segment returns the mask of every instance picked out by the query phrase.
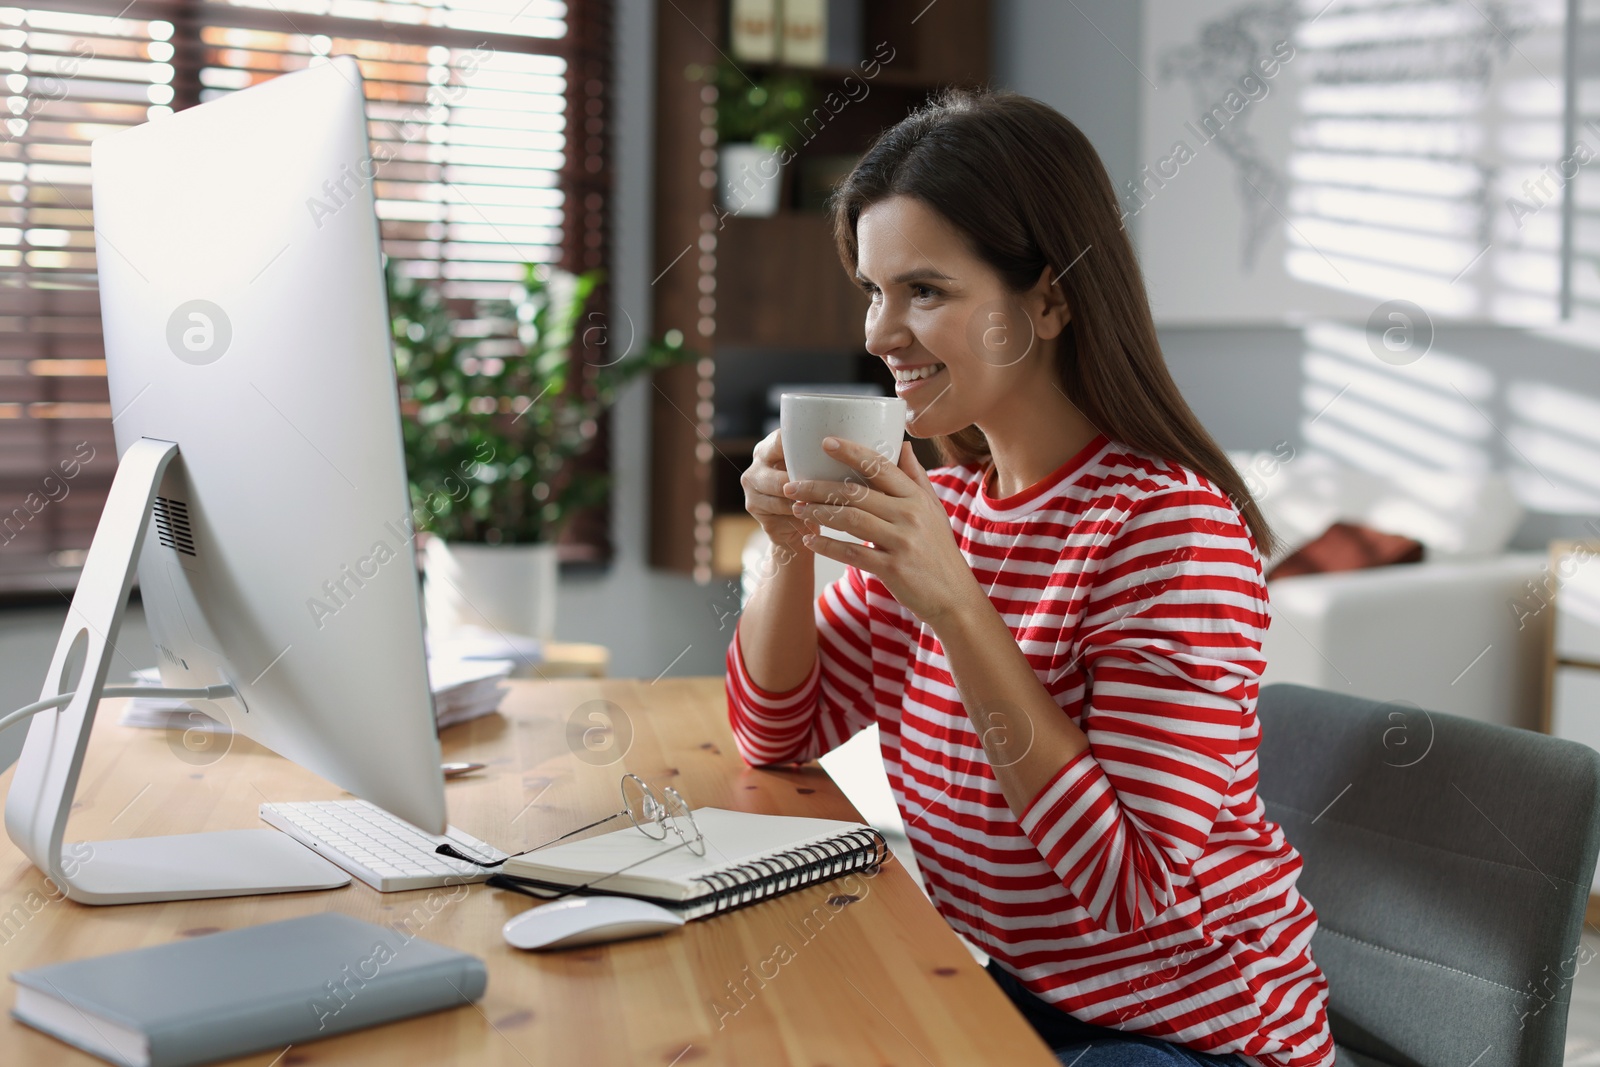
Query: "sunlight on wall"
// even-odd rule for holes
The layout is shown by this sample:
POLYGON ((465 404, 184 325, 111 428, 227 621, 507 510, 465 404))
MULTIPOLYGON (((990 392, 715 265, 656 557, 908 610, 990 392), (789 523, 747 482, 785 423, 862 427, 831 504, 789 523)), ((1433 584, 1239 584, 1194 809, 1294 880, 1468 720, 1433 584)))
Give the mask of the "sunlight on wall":
POLYGON ((1377 475, 1483 472, 1491 467, 1486 442, 1494 430, 1473 404, 1484 404, 1496 388, 1493 376, 1479 366, 1434 350, 1413 364, 1395 367, 1374 357, 1365 330, 1341 324, 1317 323, 1305 328, 1306 350, 1302 358, 1305 383, 1301 406, 1307 417, 1301 428, 1307 442, 1377 475))
POLYGON ((1301 24, 1297 70, 1304 80, 1288 166, 1291 184, 1285 265, 1289 275, 1311 284, 1374 297, 1415 301, 1435 318, 1460 317, 1521 324, 1549 322, 1560 314, 1560 196, 1523 190, 1562 156, 1563 9, 1559 0, 1534 0, 1497 7, 1493 23, 1475 4, 1417 0, 1380 4, 1353 0, 1301 24), (1512 195, 1524 198, 1526 210, 1512 211, 1507 202, 1512 195))
POLYGON ((1521 513, 1510 480, 1496 471, 1499 435, 1490 414, 1498 386, 1494 374, 1462 358, 1432 348, 1411 364, 1394 365, 1376 357, 1364 329, 1336 323, 1313 323, 1304 330, 1302 428, 1308 457, 1294 460, 1332 480, 1343 518, 1419 539, 1436 555, 1468 555, 1497 550, 1511 537, 1521 513))
POLYGON ((1515 381, 1506 389, 1506 403, 1514 421, 1506 432, 1516 451, 1510 473, 1518 495, 1530 509, 1550 511, 1600 512, 1600 401, 1543 382, 1515 381))
MULTIPOLYGON (((1595 64, 1592 46, 1584 50, 1576 86, 1576 144, 1595 154, 1596 159, 1578 170, 1566 192, 1573 197, 1573 229, 1571 239, 1571 286, 1573 319, 1591 328, 1600 324, 1600 76, 1591 69, 1595 64)), ((1580 0, 1578 15, 1580 40, 1593 41, 1600 30, 1600 1, 1580 0)))

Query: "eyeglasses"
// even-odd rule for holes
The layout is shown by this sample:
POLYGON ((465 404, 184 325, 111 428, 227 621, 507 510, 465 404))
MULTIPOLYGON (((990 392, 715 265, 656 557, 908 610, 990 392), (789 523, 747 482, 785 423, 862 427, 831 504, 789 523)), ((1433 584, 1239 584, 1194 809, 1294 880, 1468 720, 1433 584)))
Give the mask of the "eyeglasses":
MULTIPOLYGON (((696 856, 706 855, 705 839, 694 820, 687 804, 675 788, 668 786, 659 790, 632 773, 622 776, 619 786, 624 809, 517 854, 526 855, 617 819, 627 817, 638 830, 653 840, 664 841, 670 833, 680 839, 678 843, 646 860, 685 846, 696 856)), ((491 863, 467 855, 449 844, 440 844, 435 852, 486 869, 498 868, 513 855, 491 863)))

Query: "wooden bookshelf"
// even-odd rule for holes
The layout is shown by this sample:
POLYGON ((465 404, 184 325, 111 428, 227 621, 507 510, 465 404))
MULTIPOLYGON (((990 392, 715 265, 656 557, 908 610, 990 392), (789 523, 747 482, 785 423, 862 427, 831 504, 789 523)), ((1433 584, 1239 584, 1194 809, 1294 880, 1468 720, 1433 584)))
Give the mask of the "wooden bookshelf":
POLYGON ((943 87, 984 85, 989 77, 990 13, 988 0, 872 0, 865 7, 864 53, 893 55, 867 80, 858 67, 806 69, 820 99, 852 78, 850 101, 813 126, 785 173, 785 206, 770 218, 732 217, 717 212, 716 92, 687 76, 688 69, 715 64, 729 49, 727 0, 673 0, 657 5, 655 218, 653 264, 654 333, 677 328, 704 359, 656 374, 651 414, 651 565, 689 574, 702 584, 737 567, 738 545, 717 542, 745 535, 749 524, 723 520, 743 513, 738 481, 757 439, 748 411, 718 395, 719 363, 726 388, 737 360, 740 382, 747 393, 759 385, 762 366, 773 367, 768 383, 793 382, 797 359, 814 356, 818 366, 848 369, 852 380, 888 380, 887 373, 862 356, 864 298, 841 269, 825 215, 798 209, 795 182, 808 157, 859 154, 884 130, 943 87), (716 427, 732 418, 740 427, 719 437, 716 427))
POLYGON ((728 217, 720 235, 717 280, 717 341, 720 346, 744 348, 811 348, 852 351, 862 346, 866 297, 842 269, 827 218, 821 213, 790 211, 767 218, 728 217))

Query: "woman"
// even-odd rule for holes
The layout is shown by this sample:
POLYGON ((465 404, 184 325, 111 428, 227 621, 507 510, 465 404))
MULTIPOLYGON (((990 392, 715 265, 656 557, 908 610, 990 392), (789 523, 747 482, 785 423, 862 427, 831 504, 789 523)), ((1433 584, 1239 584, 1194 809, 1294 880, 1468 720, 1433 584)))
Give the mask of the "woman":
POLYGON ((866 486, 788 481, 778 433, 762 441, 743 480, 747 507, 774 543, 766 578, 743 612, 727 655, 730 716, 743 757, 757 765, 810 761, 876 721, 888 774, 931 898, 950 924, 991 956, 990 972, 1065 1064, 1196 1063, 1326 1067, 1334 1062, 1323 977, 1308 951, 1316 916, 1294 886, 1302 863, 1256 797, 1257 689, 1268 609, 1261 563, 1272 537, 1237 473, 1182 400, 1164 366, 1138 268, 1105 170, 1081 131, 1046 105, 1009 93, 956 93, 913 114, 881 137, 835 194, 832 212, 842 260, 869 296, 865 346, 894 370, 913 436, 934 438, 947 465, 925 472, 906 443, 895 466, 858 444, 832 441, 832 453, 867 477, 866 486), (814 552, 849 567, 813 604, 814 552), (818 536, 821 525, 851 533, 862 545, 818 536))

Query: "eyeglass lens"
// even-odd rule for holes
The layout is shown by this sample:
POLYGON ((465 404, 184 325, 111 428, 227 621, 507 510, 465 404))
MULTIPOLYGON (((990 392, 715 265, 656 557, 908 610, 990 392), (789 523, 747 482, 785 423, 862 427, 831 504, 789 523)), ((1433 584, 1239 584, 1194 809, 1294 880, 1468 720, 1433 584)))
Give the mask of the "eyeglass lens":
POLYGON ((634 825, 643 833, 655 840, 664 840, 668 831, 665 819, 665 808, 661 799, 653 788, 636 775, 629 774, 622 777, 621 788, 625 808, 634 825))
POLYGON ((691 852, 698 856, 704 856, 706 850, 703 836, 693 818, 688 805, 675 788, 667 787, 663 790, 664 802, 664 821, 684 842, 691 852))

